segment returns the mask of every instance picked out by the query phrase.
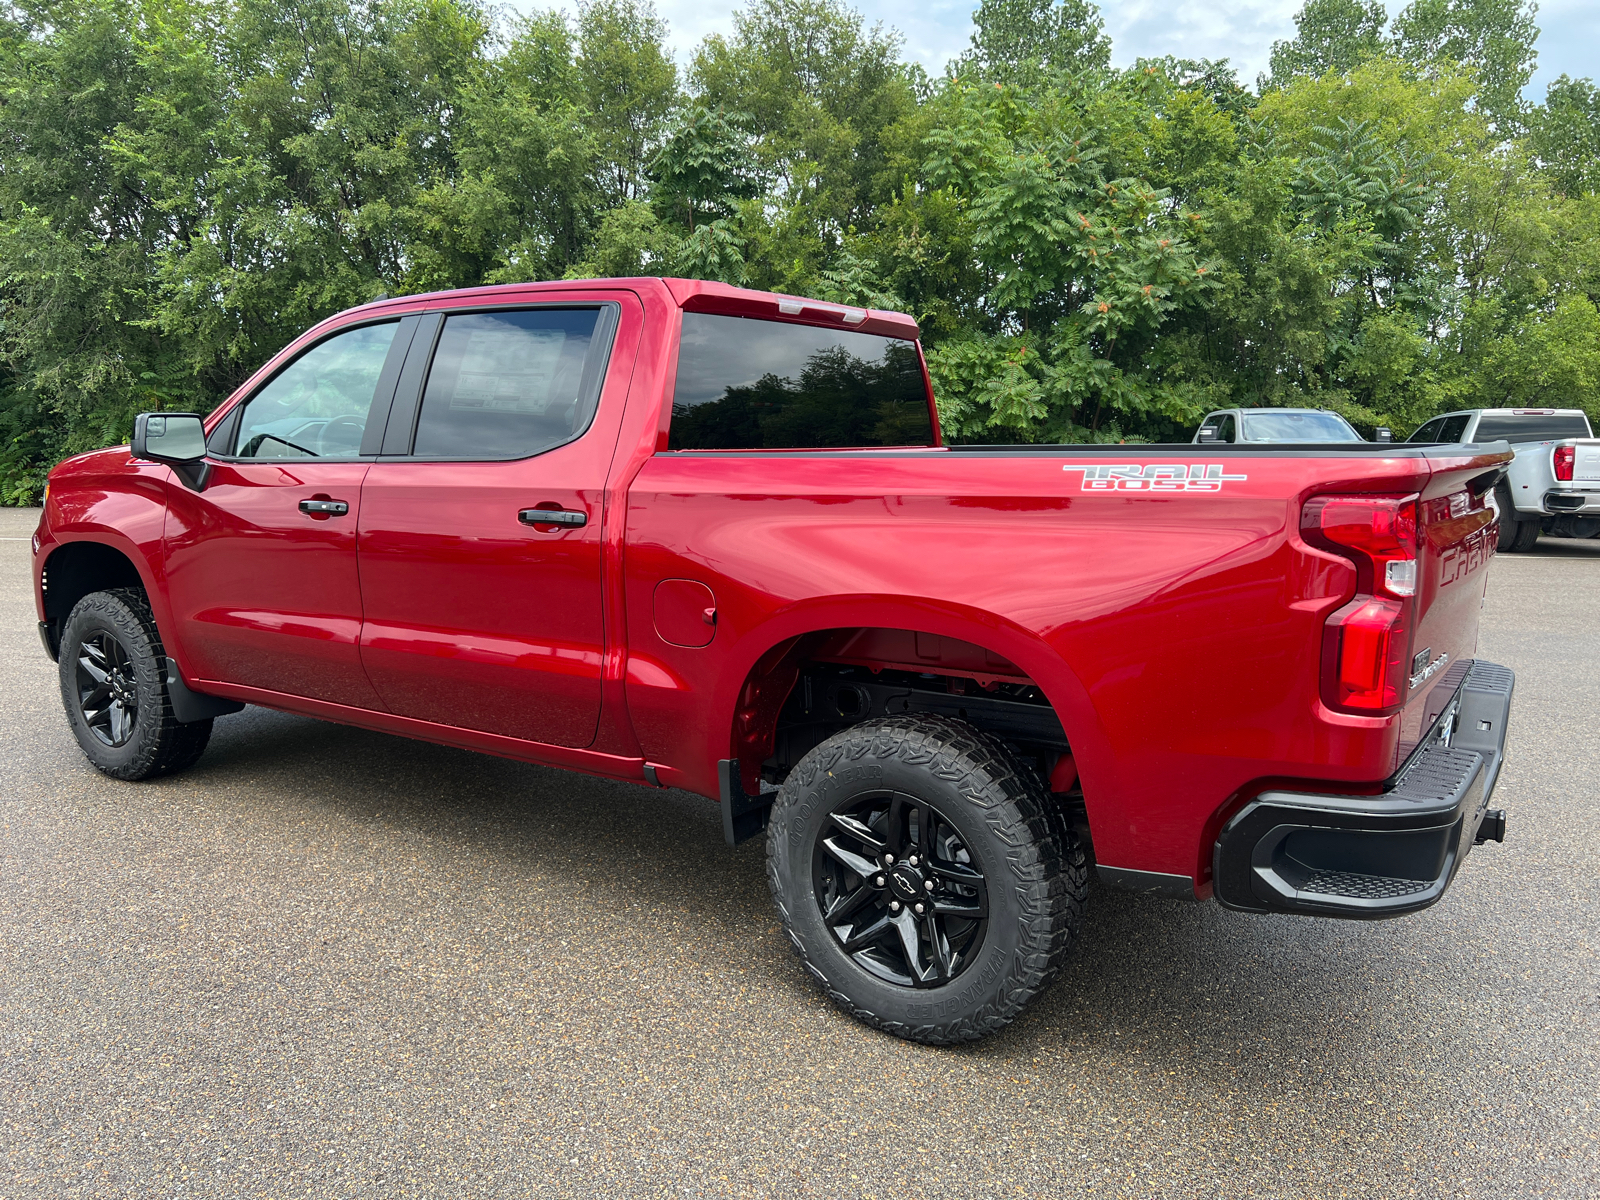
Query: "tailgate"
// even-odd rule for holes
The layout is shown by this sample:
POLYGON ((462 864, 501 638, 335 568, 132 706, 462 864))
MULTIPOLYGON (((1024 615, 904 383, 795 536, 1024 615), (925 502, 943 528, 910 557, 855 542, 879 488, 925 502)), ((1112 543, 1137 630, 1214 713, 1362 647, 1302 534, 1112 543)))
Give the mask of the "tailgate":
POLYGON ((1496 516, 1490 501, 1496 471, 1481 460, 1456 459, 1440 461, 1418 504, 1418 578, 1403 712, 1402 753, 1415 744, 1444 710, 1477 646, 1479 622, 1490 560, 1496 549, 1496 516))
POLYGON ((1600 481, 1600 442, 1575 442, 1574 446, 1575 452, 1573 477, 1574 481, 1600 481))

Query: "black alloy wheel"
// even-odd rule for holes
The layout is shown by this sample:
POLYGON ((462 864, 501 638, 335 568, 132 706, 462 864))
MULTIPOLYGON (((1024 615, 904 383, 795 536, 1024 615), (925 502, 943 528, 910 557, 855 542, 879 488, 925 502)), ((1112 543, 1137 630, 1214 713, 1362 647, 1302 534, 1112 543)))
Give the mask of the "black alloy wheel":
POLYGON ((767 842, 768 879, 786 932, 805 966, 836 1004, 868 1025, 909 1039, 938 1045, 974 1040, 1009 1024, 1057 972, 1075 937, 1087 892, 1087 859, 1064 815, 1047 794, 1037 772, 1000 740, 961 721, 924 713, 869 719, 822 742, 793 767, 773 803, 767 842))
POLYGON ((210 739, 212 719, 180 724, 173 715, 167 684, 168 661, 145 594, 139 589, 125 588, 92 593, 77 602, 63 625, 59 647, 59 683, 68 721, 79 745, 93 766, 114 778, 135 781, 183 770, 198 760, 210 739))
POLYGON ((128 651, 113 633, 101 629, 79 643, 76 670, 79 712, 86 727, 104 745, 115 748, 125 745, 134 733, 139 708, 137 683, 128 651))
POLYGON ((855 796, 830 815, 831 828, 818 841, 813 864, 814 894, 822 919, 846 954, 875 977, 899 986, 918 988, 942 986, 961 975, 974 962, 981 947, 989 913, 988 886, 957 829, 931 805, 903 792, 879 792, 855 796))

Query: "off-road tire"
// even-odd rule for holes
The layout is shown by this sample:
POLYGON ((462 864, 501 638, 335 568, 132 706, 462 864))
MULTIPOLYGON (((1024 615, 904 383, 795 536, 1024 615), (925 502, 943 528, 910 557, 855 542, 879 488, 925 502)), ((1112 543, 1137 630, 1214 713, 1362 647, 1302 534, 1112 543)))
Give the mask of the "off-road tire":
POLYGON ((166 684, 168 661, 146 597, 141 589, 127 588, 92 593, 75 604, 61 634, 59 661, 60 688, 70 727, 87 758, 101 772, 124 781, 140 781, 184 770, 198 761, 207 746, 214 722, 210 719, 185 724, 175 721, 166 684), (84 642, 103 632, 113 636, 127 655, 136 702, 132 733, 122 745, 108 745, 90 729, 79 700, 78 663, 84 642))
POLYGON ((937 1045, 976 1040, 1009 1024, 1055 976, 1075 939, 1087 896, 1087 858, 1070 827, 1035 772, 998 740, 963 722, 935 715, 907 715, 870 720, 833 736, 808 753, 791 772, 774 802, 768 830, 767 859, 769 883, 785 929, 804 965, 840 1007, 868 1025, 906 1039, 937 1045), (988 883, 988 925, 969 967, 941 986, 915 988, 883 981, 846 955, 824 921, 814 885, 813 857, 831 816, 854 797, 887 789, 904 792, 934 806, 946 822, 957 828, 988 883))

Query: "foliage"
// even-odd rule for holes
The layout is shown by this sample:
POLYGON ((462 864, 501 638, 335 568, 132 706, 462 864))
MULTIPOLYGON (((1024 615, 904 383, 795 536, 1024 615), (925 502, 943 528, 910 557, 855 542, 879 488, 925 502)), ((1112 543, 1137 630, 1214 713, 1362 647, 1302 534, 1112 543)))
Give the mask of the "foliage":
POLYGON ((840 0, 746 0, 729 35, 705 39, 679 74, 651 0, 599 0, 522 17, 461 0, 13 0, 0 16, 0 501, 30 503, 60 456, 123 440, 138 410, 208 410, 308 323, 379 295, 533 278, 681 274, 912 312, 921 323, 947 432, 978 441, 1113 440, 1182 437, 1214 405, 1312 404, 1403 433, 1439 410, 1478 404, 1581 405, 1600 418, 1600 96, 1591 80, 1559 78, 1539 105, 1522 101, 1538 35, 1526 0, 1413 0, 1391 20, 1377 0, 1309 0, 1254 92, 1225 63, 1164 59, 1113 70, 1099 11, 1087 0, 982 0, 969 49, 938 79, 903 61, 899 34, 866 23, 840 0))

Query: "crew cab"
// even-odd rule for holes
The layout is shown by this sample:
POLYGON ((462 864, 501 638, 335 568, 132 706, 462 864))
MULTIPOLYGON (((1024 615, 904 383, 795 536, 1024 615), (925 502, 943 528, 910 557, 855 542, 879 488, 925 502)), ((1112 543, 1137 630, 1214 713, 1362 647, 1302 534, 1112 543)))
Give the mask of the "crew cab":
POLYGON ((1499 549, 1520 552, 1533 549, 1541 532, 1564 538, 1590 538, 1600 536, 1600 440, 1595 439, 1587 414, 1577 409, 1472 409, 1441 415, 1422 424, 1408 440, 1413 444, 1488 443, 1503 441, 1512 444, 1514 459, 1494 494, 1500 522, 1499 549))
POLYGON ((55 467, 34 544, 37 611, 72 733, 95 768, 130 782, 184 769, 202 754, 214 722, 248 703, 717 800, 730 844, 765 833, 768 877, 787 934, 828 995, 869 1025, 930 1043, 970 1040, 1010 1022, 1057 971, 1078 929, 1092 869, 1106 885, 1257 912, 1368 919, 1415 912, 1437 902, 1475 844, 1504 837, 1504 811, 1493 808, 1514 679, 1473 655, 1496 534, 1491 494, 1512 454, 1503 448, 1349 443, 958 446, 945 444, 912 318, 683 279, 629 279, 502 286, 381 301, 332 316, 286 347, 211 414, 144 413, 129 445, 83 454, 55 467))

